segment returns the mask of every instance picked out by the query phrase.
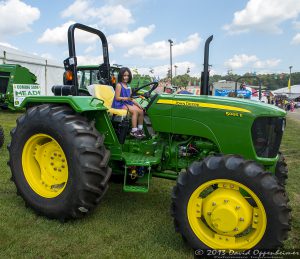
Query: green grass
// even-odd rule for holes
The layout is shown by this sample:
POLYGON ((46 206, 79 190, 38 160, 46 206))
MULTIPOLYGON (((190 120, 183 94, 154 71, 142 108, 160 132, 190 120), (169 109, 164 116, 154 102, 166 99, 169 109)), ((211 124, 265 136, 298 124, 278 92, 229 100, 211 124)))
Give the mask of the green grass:
MULTIPOLYGON (((110 188, 100 205, 91 215, 81 220, 73 221, 63 224, 57 221, 38 216, 30 209, 25 207, 22 198, 16 195, 16 190, 14 185, 10 180, 11 173, 6 163, 8 159, 8 152, 4 145, 0 151, 0 258, 7 257, 17 258, 21 257, 38 258, 59 258, 63 257, 74 258, 99 258, 193 258, 193 251, 185 245, 179 234, 175 233, 172 220, 170 216, 170 196, 174 181, 153 178, 149 194, 123 193, 121 184, 110 184, 110 188)), ((287 188, 291 201, 290 203, 293 209, 293 227, 285 246, 287 248, 299 248, 300 224, 300 211, 299 206, 300 198, 298 185, 300 181, 297 174, 300 170, 299 166, 300 148, 299 150, 300 135, 296 133, 300 131, 300 123, 289 119, 282 146, 282 150, 287 157, 289 168, 289 179, 287 188)), ((0 124, 4 127, 6 136, 5 145, 10 141, 9 131, 15 126, 15 120, 21 114, 0 112, 0 124)))
POLYGON ((298 249, 300 248, 300 187, 300 179, 299 175, 300 171, 300 133, 300 121, 290 117, 288 117, 286 131, 284 135, 282 144, 281 149, 286 158, 289 170, 289 177, 286 188, 290 199, 290 205, 292 208, 292 231, 290 232, 288 240, 285 243, 285 248, 289 248, 298 249))

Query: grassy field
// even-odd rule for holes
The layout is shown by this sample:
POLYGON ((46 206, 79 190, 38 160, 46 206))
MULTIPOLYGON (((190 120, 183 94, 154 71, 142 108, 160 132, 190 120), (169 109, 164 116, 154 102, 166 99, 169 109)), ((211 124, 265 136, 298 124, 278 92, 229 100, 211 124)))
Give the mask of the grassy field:
MULTIPOLYGON (((193 258, 192 250, 186 247, 180 236, 175 233, 172 220, 170 216, 170 195, 174 182, 161 179, 153 179, 151 188, 149 193, 145 195, 141 194, 123 193, 119 184, 111 184, 108 192, 98 208, 89 216, 82 220, 69 222, 64 224, 35 215, 31 209, 25 208, 23 200, 17 195, 15 187, 10 180, 11 173, 6 163, 8 159, 8 151, 4 146, 0 151, 0 166, 1 170, 0 181, 0 258, 8 257, 17 258, 21 257, 36 258, 94 258, 98 257, 105 258, 160 258, 193 258)), ((300 248, 300 194, 298 186, 300 182, 298 174, 300 170, 300 150, 299 146, 300 140, 300 122, 289 118, 281 149, 286 156, 289 167, 289 178, 287 187, 293 212, 293 226, 288 239, 285 244, 285 248, 300 248)), ((6 139, 5 145, 10 141, 9 131, 14 127, 16 118, 21 114, 5 113, 0 111, 0 125, 4 126, 6 139)))

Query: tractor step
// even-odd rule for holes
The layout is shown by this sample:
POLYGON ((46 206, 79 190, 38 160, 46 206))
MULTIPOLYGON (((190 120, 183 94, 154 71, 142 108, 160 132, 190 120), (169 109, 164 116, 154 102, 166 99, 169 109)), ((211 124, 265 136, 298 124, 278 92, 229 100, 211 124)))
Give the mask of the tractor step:
POLYGON ((129 166, 147 166, 147 167, 154 164, 158 164, 160 161, 160 157, 158 156, 153 156, 141 154, 137 153, 123 152, 123 156, 125 160, 126 165, 129 166))
POLYGON ((126 192, 136 192, 143 193, 147 193, 149 189, 147 187, 141 186, 127 185, 123 187, 123 191, 126 192))
POLYGON ((151 175, 150 170, 151 172, 151 165, 159 164, 161 160, 161 154, 157 152, 156 156, 147 155, 138 153, 124 152, 122 155, 125 161, 125 168, 124 181, 123 190, 126 192, 137 192, 144 193, 148 192, 150 183, 151 175))
POLYGON ((134 192, 147 193, 149 189, 151 175, 150 172, 151 168, 150 166, 144 167, 146 166, 127 166, 126 164, 125 169, 124 180, 123 191, 128 192, 134 192))

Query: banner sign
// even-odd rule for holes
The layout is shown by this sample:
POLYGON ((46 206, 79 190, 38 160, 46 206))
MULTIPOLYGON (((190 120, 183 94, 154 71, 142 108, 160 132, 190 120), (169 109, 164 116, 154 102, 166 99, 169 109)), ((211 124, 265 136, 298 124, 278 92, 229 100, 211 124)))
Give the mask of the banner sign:
MULTIPOLYGON (((216 89, 215 92, 215 96, 219 96, 228 97, 228 96, 230 93, 234 93, 236 91, 234 90, 220 89, 216 89)), ((242 95, 244 98, 249 99, 251 98, 252 92, 249 90, 238 90, 237 91, 236 90, 237 96, 242 95)))
POLYGON ((14 102, 14 106, 19 107, 25 98, 25 97, 30 96, 40 96, 41 94, 41 89, 40 85, 22 84, 13 84, 13 90, 14 102))

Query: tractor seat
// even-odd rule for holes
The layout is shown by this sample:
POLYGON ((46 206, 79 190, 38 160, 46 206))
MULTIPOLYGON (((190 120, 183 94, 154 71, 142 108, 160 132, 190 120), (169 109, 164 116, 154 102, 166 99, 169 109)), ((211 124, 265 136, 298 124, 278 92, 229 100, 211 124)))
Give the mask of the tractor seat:
POLYGON ((115 92, 112 86, 107 85, 93 84, 86 87, 91 95, 103 101, 106 108, 108 108, 108 113, 112 115, 122 116, 126 116, 127 115, 127 111, 128 110, 111 108, 112 104, 115 94, 115 92))

